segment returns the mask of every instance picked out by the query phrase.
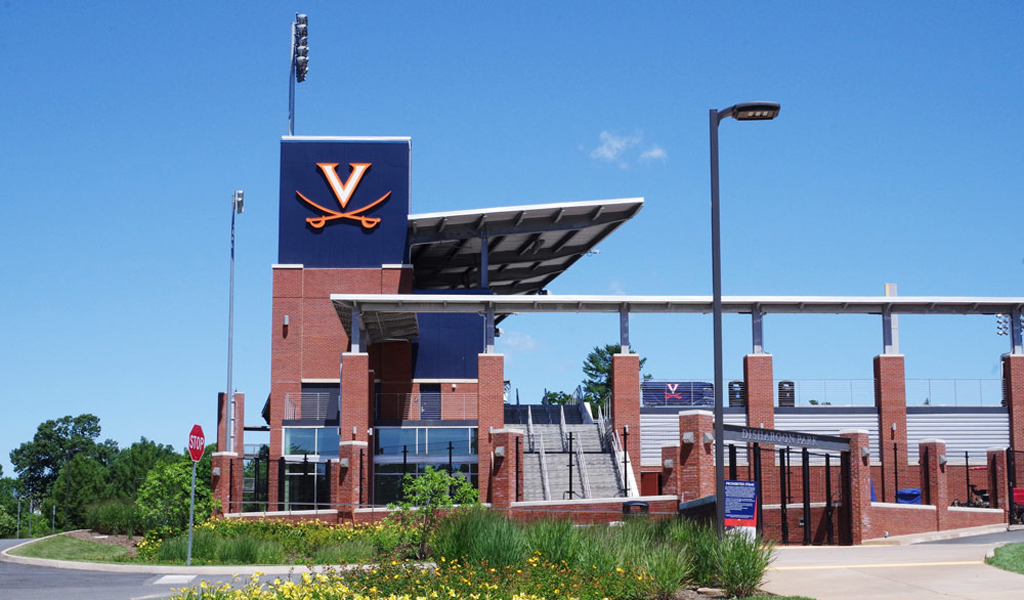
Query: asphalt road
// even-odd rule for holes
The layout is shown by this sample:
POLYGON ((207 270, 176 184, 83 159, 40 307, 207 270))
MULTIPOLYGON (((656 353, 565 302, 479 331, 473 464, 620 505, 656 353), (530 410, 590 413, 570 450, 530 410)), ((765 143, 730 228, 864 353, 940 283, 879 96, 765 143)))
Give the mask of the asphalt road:
MULTIPOLYGON (((153 600, 170 597, 175 589, 198 584, 203 578, 212 584, 230 577, 155 574, 137 573, 117 573, 54 568, 20 564, 0 560, 0 600, 153 600)), ((0 550, 15 546, 25 540, 0 540, 0 550)))

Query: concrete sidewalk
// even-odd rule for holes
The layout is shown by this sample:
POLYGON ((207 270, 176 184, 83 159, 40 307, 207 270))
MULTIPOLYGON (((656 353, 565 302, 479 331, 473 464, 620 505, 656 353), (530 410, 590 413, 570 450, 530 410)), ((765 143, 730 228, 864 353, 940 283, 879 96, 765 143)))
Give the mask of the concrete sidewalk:
POLYGON ((1001 543, 958 543, 896 546, 822 547, 784 547, 777 550, 776 557, 762 585, 763 590, 782 595, 799 595, 821 600, 856 600, 865 599, 936 600, 940 599, 1017 600, 1024 598, 1024 575, 1007 572, 983 563, 986 555, 1001 543))

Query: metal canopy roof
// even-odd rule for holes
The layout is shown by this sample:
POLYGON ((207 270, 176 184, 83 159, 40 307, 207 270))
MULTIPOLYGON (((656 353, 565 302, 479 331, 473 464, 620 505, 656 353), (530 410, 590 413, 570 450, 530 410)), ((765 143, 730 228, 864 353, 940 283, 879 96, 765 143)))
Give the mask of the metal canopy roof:
POLYGON ((643 198, 632 198, 422 214, 409 216, 410 261, 414 269, 415 288, 437 291, 480 288, 483 243, 487 244, 487 271, 490 291, 499 295, 536 294, 581 257, 642 208, 643 198))
MULTIPOLYGON (((357 306, 372 342, 390 339, 410 339, 419 334, 411 332, 410 325, 415 328, 415 313, 464 312, 481 313, 492 307, 495 314, 572 312, 579 313, 618 313, 623 309, 631 313, 711 313, 713 299, 709 296, 648 296, 538 295, 527 296, 414 294, 409 295, 332 294, 331 299, 347 332, 350 332, 352 310, 357 306)), ((756 309, 765 314, 780 313, 893 314, 1008 314, 1021 311, 1024 306, 1024 297, 992 298, 988 297, 865 297, 791 296, 727 296, 722 299, 723 313, 750 313, 756 309)))

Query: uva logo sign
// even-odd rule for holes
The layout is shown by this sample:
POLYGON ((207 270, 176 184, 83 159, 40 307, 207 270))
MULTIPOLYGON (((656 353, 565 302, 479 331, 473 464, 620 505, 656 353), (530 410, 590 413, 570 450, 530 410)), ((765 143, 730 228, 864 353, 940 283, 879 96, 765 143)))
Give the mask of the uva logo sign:
POLYGON ((364 206, 350 210, 346 210, 355 191, 363 177, 371 167, 373 163, 349 163, 351 172, 343 183, 337 172, 338 163, 316 163, 326 180, 340 206, 340 210, 335 210, 319 205, 297 190, 296 194, 302 201, 324 213, 320 216, 306 218, 307 223, 315 229, 322 229, 328 221, 347 219, 356 221, 365 229, 372 229, 381 223, 381 217, 367 217, 364 213, 385 202, 391 195, 389 191, 376 200, 364 206))

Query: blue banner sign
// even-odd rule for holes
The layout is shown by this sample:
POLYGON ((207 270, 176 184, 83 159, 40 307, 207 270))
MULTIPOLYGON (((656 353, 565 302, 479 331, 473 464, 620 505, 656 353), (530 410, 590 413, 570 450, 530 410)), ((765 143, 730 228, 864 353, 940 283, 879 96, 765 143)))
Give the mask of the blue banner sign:
POLYGON ((279 264, 302 264, 308 268, 378 268, 383 264, 406 263, 409 199, 410 140, 406 138, 357 139, 327 138, 320 139, 286 138, 281 144, 279 235, 279 264))
POLYGON ((752 481, 743 481, 725 480, 725 526, 756 527, 757 521, 757 483, 752 481))

